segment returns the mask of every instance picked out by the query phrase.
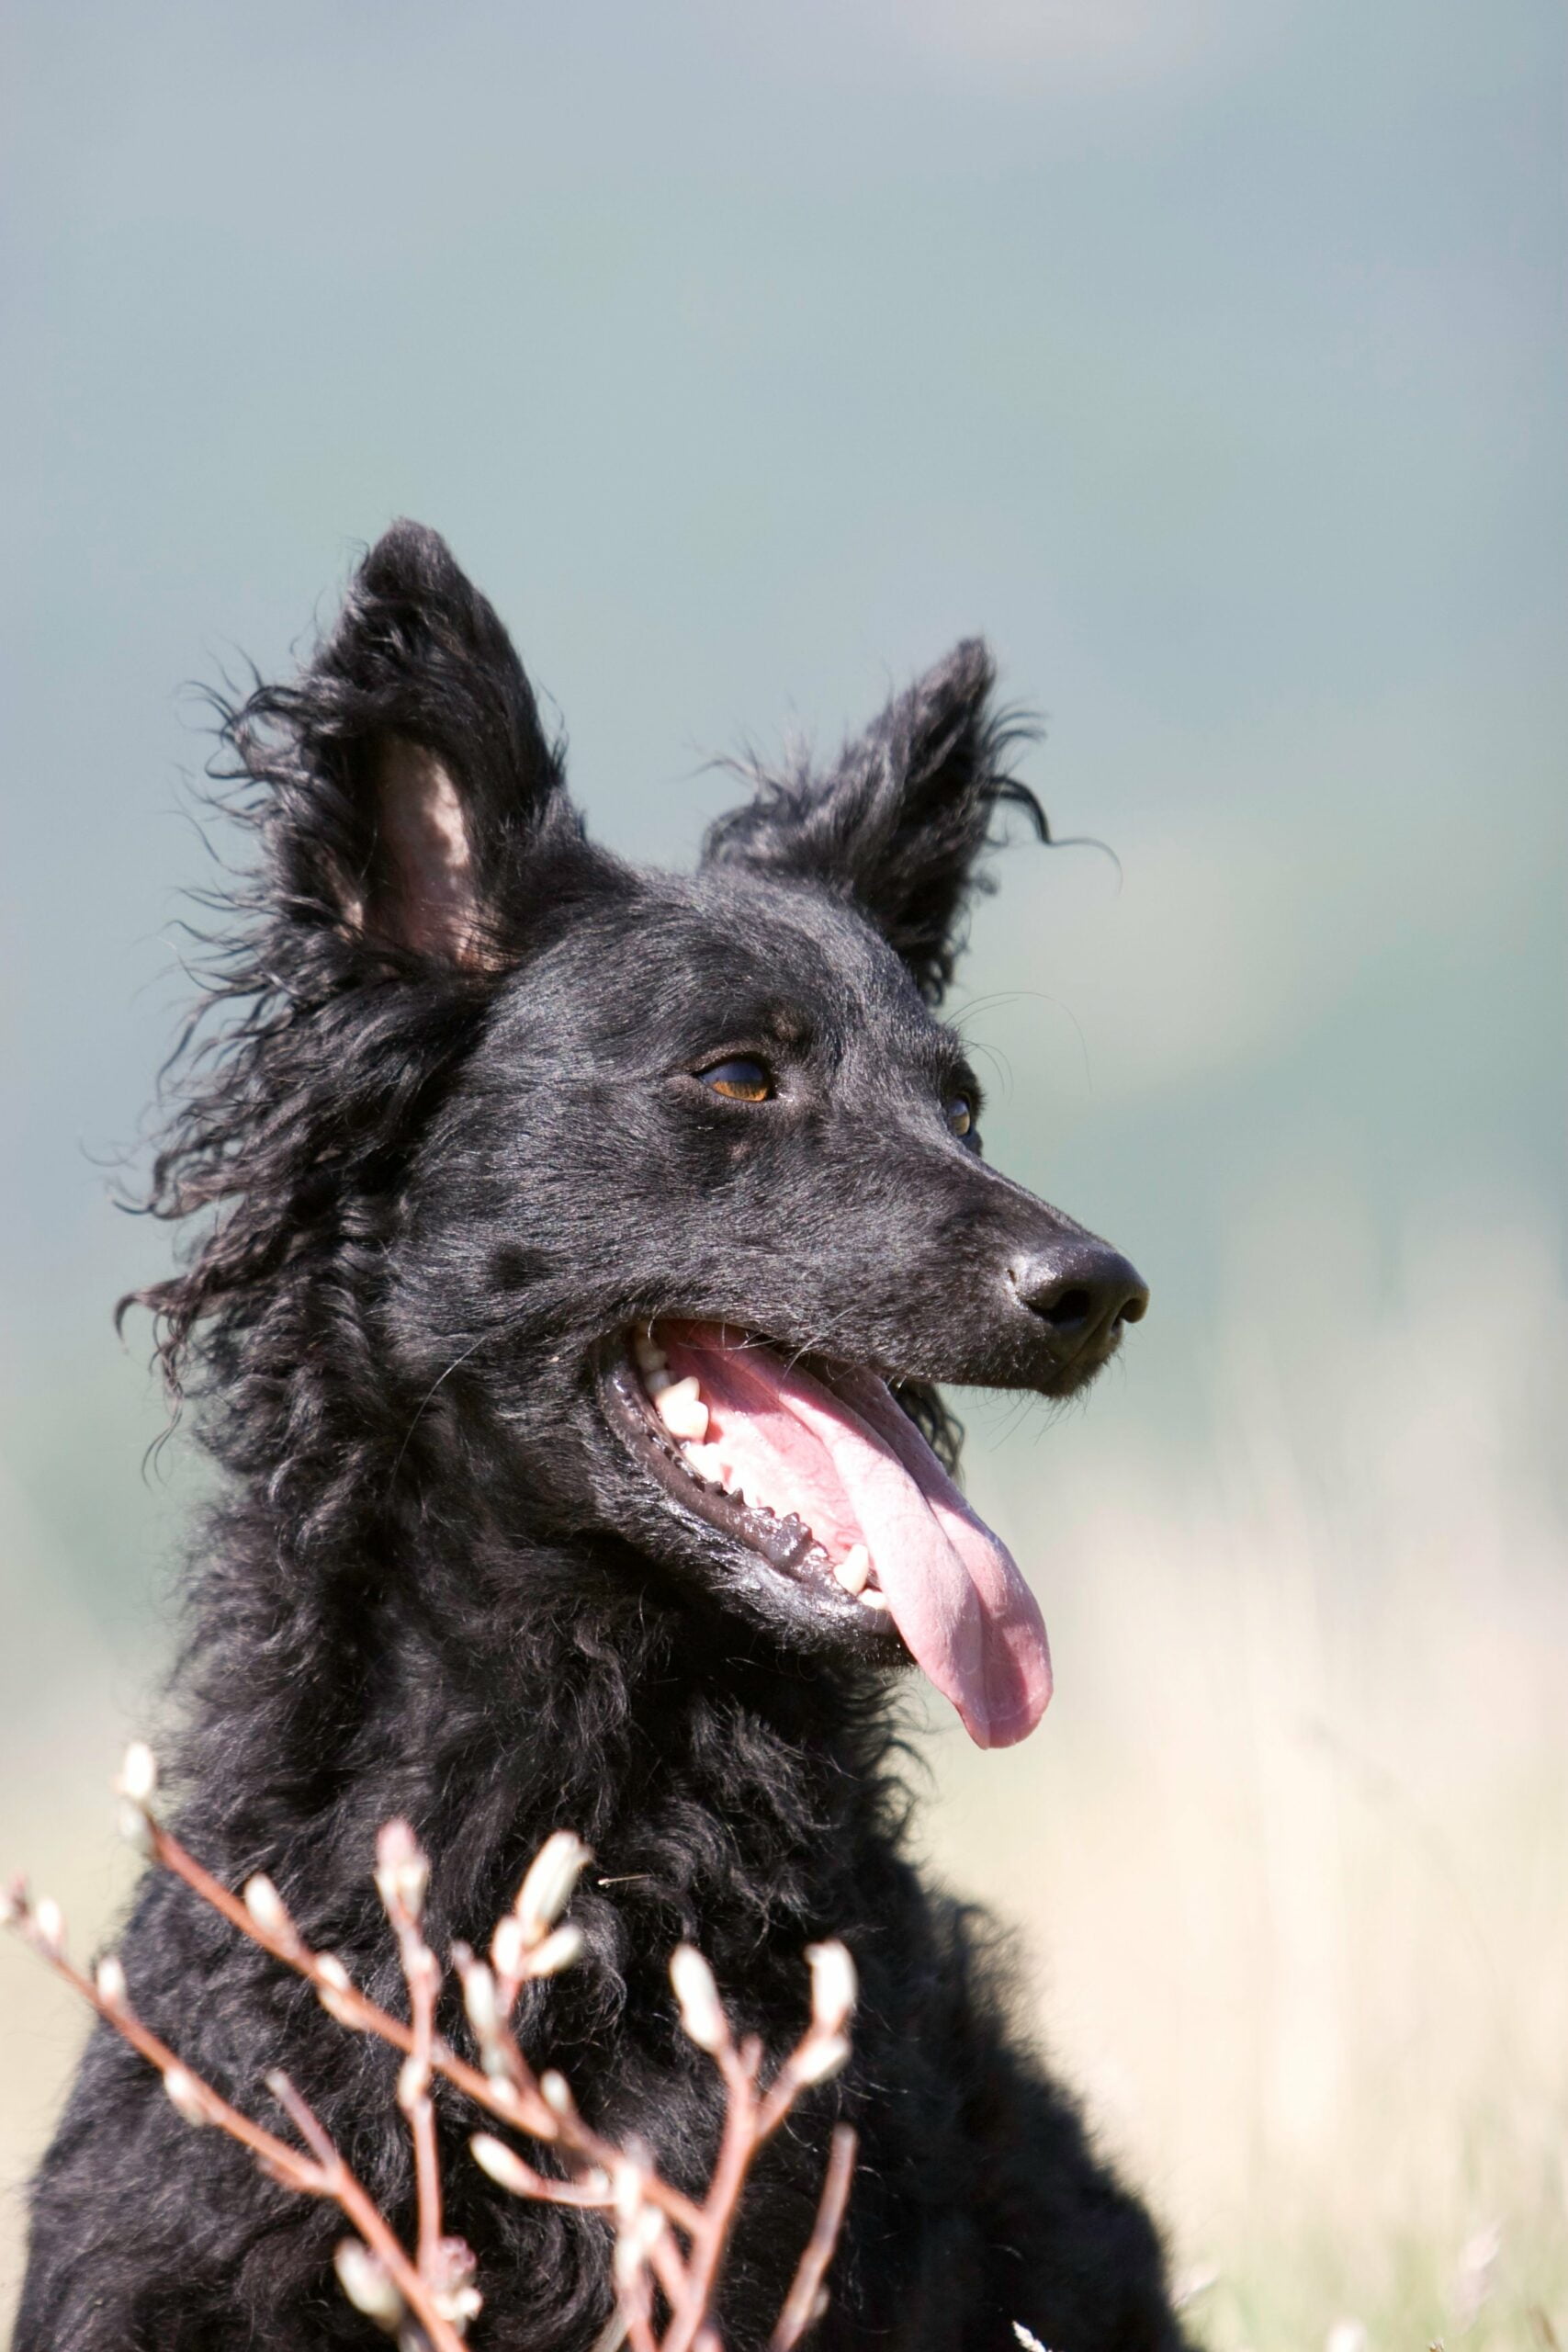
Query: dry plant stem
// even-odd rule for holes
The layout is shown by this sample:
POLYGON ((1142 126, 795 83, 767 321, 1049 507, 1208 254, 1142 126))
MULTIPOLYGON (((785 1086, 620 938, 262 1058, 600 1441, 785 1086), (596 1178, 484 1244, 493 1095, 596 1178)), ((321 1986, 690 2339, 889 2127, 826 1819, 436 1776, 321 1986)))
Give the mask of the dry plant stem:
POLYGON ((415 2157, 418 2266, 422 2277, 434 2285, 442 2267, 442 2197, 434 2105, 430 2089, 434 2037, 434 2012, 441 1974, 439 1964, 407 1912, 394 1906, 392 1917, 410 1999, 413 2047, 399 2086, 399 2100, 408 2121, 415 2157))
POLYGON ((829 2163, 812 2234, 805 2250, 770 2342, 770 2352, 791 2352, 812 2323, 842 2224, 853 2173, 858 2140, 853 2128, 840 2123, 834 2128, 829 2163))
POLYGON ((321 2193, 332 2196, 383 2265, 429 2337, 430 2352, 465 2352, 461 2337, 439 2312, 422 2269, 411 2264, 403 2248, 307 2104, 286 2076, 276 2072, 268 2077, 268 2086, 317 2154, 324 2184, 321 2193))
MULTIPOLYGON (((384 2266, 429 2337, 431 2352, 464 2352, 461 2339, 435 2309, 422 2279, 391 2231, 317 2120, 285 2077, 274 2076, 270 2086, 312 2150, 312 2161, 243 2114, 203 2081, 197 2085, 203 2110, 210 2123, 246 2148, 270 2176, 295 2192, 330 2199, 338 2205, 384 2266)), ((32 1944, 56 1973, 93 2007, 96 2014, 163 2075, 188 2073, 176 2052, 125 2008, 103 2000, 94 1982, 61 1953, 34 1937, 32 1944)))
POLYGON ((680 2309, 684 2298, 691 2291, 686 2267, 667 2233, 654 2244, 649 2255, 649 2261, 672 2311, 680 2309))
MULTIPOLYGON (((232 1894, 144 1808, 152 1856, 245 1937, 312 1984, 333 2016, 404 2052, 398 2096, 413 2140, 417 2196, 417 2257, 412 2263, 287 2076, 267 2079, 312 2154, 308 2159, 231 2108, 204 2084, 193 2084, 204 2111, 286 2187, 336 2201, 378 2259, 426 2335, 432 2352, 460 2352, 461 2335, 442 2312, 447 2264, 431 2077, 437 2071, 484 2110, 558 2149, 577 2169, 600 2168, 605 2180, 553 2180, 515 2160, 524 2177, 513 2192, 558 2204, 603 2210, 615 2204, 615 2177, 626 2154, 585 2124, 563 2083, 534 2075, 508 2021, 527 1969, 499 1979, 499 2016, 483 2046, 486 2072, 462 2062, 435 2033, 434 2018, 444 1971, 422 1935, 423 1860, 404 1824, 388 1825, 378 1875, 408 1986, 410 2018, 405 2024, 344 1981, 338 1962, 308 1948, 270 1884, 232 1894), (387 1850, 395 1829, 407 1845, 387 1850), (399 1879, 400 1862, 416 1877, 399 1879)), ((723 2352, 708 2315, 752 2160, 808 2085, 822 2078, 818 2019, 764 2090, 759 2086, 763 2048, 754 2036, 737 2046, 720 2009, 714 2040, 701 2038, 723 2077, 726 2098, 721 2145, 701 2205, 639 2164, 638 2201, 658 2208, 687 2241, 683 2253, 668 2229, 630 2257, 616 2289, 631 2352, 723 2352), (671 2315, 660 2338, 653 2317, 656 2283, 671 2315)), ((771 2340, 770 2352, 793 2352, 818 2312, 824 2279, 840 2235, 855 2157, 855 2132, 838 2125, 813 2228, 771 2340)), ((178 2057, 39 1937, 33 1938, 53 1967, 161 2073, 179 2068, 178 2057)), ((473 1963, 460 1949, 459 1970, 473 1963)))
POLYGON ((759 2145, 770 2137, 791 2109, 803 2086, 796 2070, 796 2062, 806 2045, 804 2040, 784 2062, 759 2103, 756 2130, 759 2145))
POLYGON ((621 2312, 625 2320, 626 2338, 635 2352, 662 2352, 652 2324, 651 2299, 647 2268, 639 2265, 634 2277, 621 2283, 618 2289, 618 2298, 621 2312))
MULTIPOLYGON (((801 2086, 791 2054, 764 2095, 756 2088, 762 2050, 753 2037, 738 2048, 728 2039, 713 2053, 726 2082, 727 2106, 724 2133, 699 2229, 694 2232, 683 2279, 673 2285, 658 2261, 658 2245, 651 2256, 671 2309, 671 2321, 657 2352, 702 2352, 715 2341, 706 2319, 754 2154, 788 2113, 801 2086)), ((858 2135, 842 2123, 834 2129, 830 2155, 811 2236, 804 2251, 770 2344, 770 2352, 791 2352, 813 2322, 825 2277, 838 2243, 853 2172, 858 2135)))
MULTIPOLYGON (((383 2009, 354 1987, 336 1986, 321 1971, 321 1956, 311 1951, 297 1935, 277 1935, 254 1919, 243 1902, 207 1871, 159 1821, 148 1818, 152 1856, 245 1936, 332 1996, 334 2011, 345 2021, 412 2056, 416 2048, 414 2028, 383 2009)), ((488 2112, 541 2140, 560 2144, 584 2163, 610 2171, 619 2159, 620 2151, 596 2134, 574 2113, 561 2118, 545 2102, 535 2077, 515 2048, 515 2072, 501 2085, 457 2056, 438 2036, 430 2049, 430 2065, 488 2112)), ((690 2235, 701 2225, 703 2210, 662 2179, 649 2177, 647 2197, 690 2235)), ((581 2206, 608 2207, 612 2196, 541 2177, 540 2199, 581 2206)))
POLYGON ((750 2161, 759 2144, 756 2075, 761 2058, 761 2045, 750 2039, 739 2051, 728 2041, 714 2053, 724 2077, 728 2095, 725 2123, 718 2154, 698 2230, 693 2233, 685 2296, 673 2313, 660 2352, 689 2352, 708 2310, 750 2161))

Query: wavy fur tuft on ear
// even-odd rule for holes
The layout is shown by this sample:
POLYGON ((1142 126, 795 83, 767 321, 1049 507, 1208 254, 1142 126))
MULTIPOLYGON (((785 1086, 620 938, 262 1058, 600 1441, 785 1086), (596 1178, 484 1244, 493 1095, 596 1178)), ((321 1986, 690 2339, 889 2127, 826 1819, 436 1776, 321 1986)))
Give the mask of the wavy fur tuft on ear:
POLYGON ((321 916, 361 934, 367 948, 477 967, 505 963, 508 914, 542 848, 581 836, 581 825, 565 793, 562 746, 546 740, 533 691, 503 626, 434 531, 404 520, 392 526, 360 564, 335 627, 299 681, 258 689, 225 729, 243 775, 265 777, 279 797, 278 876, 299 917, 321 916), (291 800, 303 821, 289 824, 291 800))
POLYGON ((218 808, 253 838, 254 863, 202 900, 217 920, 201 942, 206 986, 176 1055, 165 1129, 143 1206, 160 1218, 197 1217, 180 1273, 132 1295, 157 1318, 160 1359, 173 1390, 199 1325, 203 1352, 220 1377, 234 1378, 245 1334, 260 1317, 294 1318, 298 1348, 310 1348, 310 1318, 333 1313, 332 1286, 310 1274, 341 1261, 347 1202, 361 1223, 355 1245, 372 1251, 393 1210, 417 1107, 433 1102, 470 1042, 500 974, 525 952, 537 926, 624 871, 587 842, 564 787, 561 749, 545 739, 531 687, 500 620, 433 531, 401 521, 368 552, 351 584, 339 619, 299 679, 216 705, 220 749, 210 769, 218 808))
POLYGON ((831 773, 818 776, 805 764, 782 777, 750 769, 759 788, 754 801, 716 820, 704 845, 705 863, 746 865, 829 887, 851 897, 901 956, 929 1002, 942 1001, 962 948, 964 914, 974 893, 989 886, 976 869, 999 805, 1022 808, 1043 842, 1051 838, 1044 814, 1032 790, 1009 771, 1009 756, 1033 730, 992 708, 995 667, 984 642, 970 639, 894 702, 863 737, 847 747, 831 773))

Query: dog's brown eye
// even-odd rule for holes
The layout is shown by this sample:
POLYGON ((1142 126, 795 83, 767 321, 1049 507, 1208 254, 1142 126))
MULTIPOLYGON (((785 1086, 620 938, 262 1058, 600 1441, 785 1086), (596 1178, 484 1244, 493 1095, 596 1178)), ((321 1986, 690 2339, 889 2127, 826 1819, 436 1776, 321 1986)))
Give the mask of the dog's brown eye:
POLYGON ((750 1102, 761 1102, 771 1099, 775 1091, 771 1075, 761 1063, 750 1058, 733 1058, 699 1073, 702 1082, 712 1091, 728 1099, 750 1102))
POLYGON ((973 1104, 968 1097, 959 1094, 949 1099, 944 1107, 946 1119, 951 1132, 959 1138, 967 1138, 971 1134, 974 1124, 973 1104))

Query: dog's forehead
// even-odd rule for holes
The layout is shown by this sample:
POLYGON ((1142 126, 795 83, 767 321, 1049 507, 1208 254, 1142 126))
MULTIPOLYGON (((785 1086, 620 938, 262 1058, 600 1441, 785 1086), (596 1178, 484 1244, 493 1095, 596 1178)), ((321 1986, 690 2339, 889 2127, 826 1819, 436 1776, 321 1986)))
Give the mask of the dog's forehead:
POLYGON ((662 923, 677 954, 693 946, 732 958, 738 977, 760 972, 780 984, 817 993, 849 993, 858 1001, 902 1008, 920 1001, 907 969, 882 936, 844 896, 808 882, 772 876, 739 865, 705 870, 666 885, 662 923))
POLYGON ((519 984, 523 998, 538 989, 595 1027, 694 1008, 721 1028, 727 1019, 800 1020, 806 1027, 873 1025, 928 1035, 935 1025, 905 966, 882 937, 843 897, 819 887, 735 867, 682 875, 642 873, 634 894, 584 910, 519 984))

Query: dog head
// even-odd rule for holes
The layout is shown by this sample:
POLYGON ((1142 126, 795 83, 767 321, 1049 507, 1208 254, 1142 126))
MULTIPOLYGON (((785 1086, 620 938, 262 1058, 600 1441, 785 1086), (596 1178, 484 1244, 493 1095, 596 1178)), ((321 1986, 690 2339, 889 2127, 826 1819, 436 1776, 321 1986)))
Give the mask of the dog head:
POLYGON ((933 1385, 947 1381, 1068 1396, 1104 1364, 1147 1296, 1125 1259, 985 1161, 978 1080, 940 1009, 996 810, 1010 803, 1045 827, 1031 794, 1008 775, 985 649, 963 644, 825 771, 758 780, 753 798, 713 826, 695 876, 637 870, 586 842, 524 672, 497 618, 431 532, 400 524, 367 557, 338 627, 298 684, 261 690, 227 725, 265 851, 248 940, 221 983, 246 1013, 187 1104, 159 1172, 164 1207, 219 1206, 185 1275, 146 1295, 165 1318, 169 1361, 200 1327, 236 1462, 256 1468, 278 1413, 360 1458, 440 1515, 439 1478, 468 1480, 557 1546, 592 1548, 692 1608, 731 1611, 784 1647, 923 1666, 984 1745, 1022 1737, 1050 1693, 1043 1626, 1017 1569, 951 1483, 953 1436, 933 1385))

